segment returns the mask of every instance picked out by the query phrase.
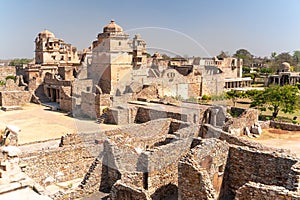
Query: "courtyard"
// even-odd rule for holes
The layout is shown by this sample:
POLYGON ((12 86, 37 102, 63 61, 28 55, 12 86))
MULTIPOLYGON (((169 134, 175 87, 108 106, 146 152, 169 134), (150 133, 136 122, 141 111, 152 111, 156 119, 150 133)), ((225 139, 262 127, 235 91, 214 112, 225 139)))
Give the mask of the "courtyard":
POLYGON ((4 130, 6 125, 10 124, 18 127, 21 129, 21 133, 19 135, 19 144, 32 143, 32 142, 50 140, 59 138, 64 135, 68 133, 73 133, 84 132, 97 131, 109 129, 116 127, 115 125, 98 124, 93 120, 85 120, 75 119, 62 112, 52 111, 47 107, 41 105, 33 104, 27 104, 22 107, 22 110, 9 111, 5 112, 1 110, 0 113, 0 130, 4 130))

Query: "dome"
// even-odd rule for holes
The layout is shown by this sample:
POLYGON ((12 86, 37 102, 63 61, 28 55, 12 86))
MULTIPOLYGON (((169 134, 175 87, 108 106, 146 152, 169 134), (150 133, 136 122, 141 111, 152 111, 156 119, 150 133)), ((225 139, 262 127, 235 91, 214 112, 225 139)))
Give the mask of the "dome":
POLYGON ((51 32, 49 30, 45 29, 45 30, 39 33, 39 36, 47 38, 55 38, 55 35, 51 32))
POLYGON ((283 72, 290 72, 290 64, 287 62, 283 62, 280 67, 280 71, 283 72))
POLYGON ((111 20, 111 21, 108 25, 103 28, 103 32, 106 33, 119 32, 123 32, 123 31, 122 27, 116 24, 114 20, 111 20))

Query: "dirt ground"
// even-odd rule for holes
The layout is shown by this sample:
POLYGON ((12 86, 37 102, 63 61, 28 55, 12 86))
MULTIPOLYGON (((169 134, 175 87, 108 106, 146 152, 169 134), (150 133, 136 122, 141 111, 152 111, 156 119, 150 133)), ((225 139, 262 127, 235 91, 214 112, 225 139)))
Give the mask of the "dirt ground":
POLYGON ((267 146, 285 149, 289 149, 292 153, 295 153, 300 159, 300 131, 289 131, 277 129, 269 128, 271 129, 264 129, 262 135, 258 138, 252 139, 248 138, 249 140, 253 140, 267 146))
POLYGON ((59 138, 64 135, 68 133, 73 133, 94 131, 107 129, 111 129, 117 127, 114 125, 109 125, 99 124, 95 123, 95 120, 79 120, 68 116, 64 113, 49 110, 49 108, 40 105, 32 104, 28 104, 23 106, 23 110, 9 111, 5 112, 1 110, 0 113, 0 130, 4 130, 6 125, 10 124, 18 127, 21 129, 21 133, 19 135, 19 144, 22 144, 37 141, 41 141, 55 138, 59 138))

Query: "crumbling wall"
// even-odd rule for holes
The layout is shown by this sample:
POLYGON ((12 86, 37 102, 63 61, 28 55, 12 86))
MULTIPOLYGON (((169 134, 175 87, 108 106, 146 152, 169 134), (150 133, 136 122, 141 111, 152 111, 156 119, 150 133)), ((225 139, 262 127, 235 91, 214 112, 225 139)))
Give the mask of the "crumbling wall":
POLYGON ((181 114, 180 113, 168 112, 160 110, 154 110, 149 108, 139 107, 135 118, 135 122, 138 123, 143 123, 148 121, 157 119, 162 118, 171 118, 187 122, 187 115, 181 114))
POLYGON ((72 111, 72 102, 71 91, 71 87, 67 87, 61 86, 59 91, 61 92, 59 93, 60 99, 60 108, 61 110, 69 112, 72 111))
POLYGON ((227 173, 225 185, 227 194, 225 195, 234 196, 236 191, 242 186, 246 183, 250 181, 264 184, 280 186, 284 187, 291 190, 297 190, 296 186, 298 186, 299 182, 297 179, 299 173, 297 169, 292 167, 300 160, 284 154, 275 153, 259 151, 255 149, 251 149, 247 147, 243 147, 239 146, 231 145, 229 151, 228 161, 225 173, 227 173))
POLYGON ((244 134, 246 126, 250 131, 253 124, 258 123, 258 117, 259 111, 255 109, 249 109, 242 113, 242 115, 237 118, 232 118, 227 121, 223 127, 223 130, 230 133, 238 136, 244 134))
POLYGON ((106 113, 106 117, 104 122, 110 124, 125 125, 130 123, 129 110, 129 108, 127 107, 111 107, 113 108, 109 108, 106 113))
POLYGON ((300 198, 300 194, 296 192, 292 192, 283 187, 278 186, 274 186, 257 183, 251 182, 249 182, 244 185, 238 189, 237 194, 235 198, 235 200, 249 200, 247 199, 256 200, 262 200, 260 199, 268 200, 272 200, 276 199, 281 200, 299 200, 300 198))
POLYGON ((0 98, 1 96, 0 102, 0 106, 20 106, 30 102, 32 94, 28 91, 0 91, 0 98))
POLYGON ((299 124, 295 124, 282 122, 270 121, 270 127, 275 128, 279 128, 283 130, 296 131, 300 131, 300 126, 299 124))
POLYGON ((192 148, 189 153, 180 160, 178 169, 179 179, 178 185, 179 195, 179 199, 218 199, 218 197, 221 192, 222 183, 229 149, 228 143, 215 139, 206 139, 202 141, 197 141, 201 143, 192 148))
POLYGON ((16 67, 14 66, 1 66, 0 69, 0 80, 5 81, 5 78, 8 76, 15 76, 16 74, 16 67))
POLYGON ((96 94, 95 102, 96 112, 97 117, 98 117, 103 114, 104 109, 108 107, 111 107, 112 103, 110 99, 110 95, 108 94, 96 94))
POLYGON ((95 109, 96 106, 95 103, 96 94, 94 93, 81 92, 81 112, 83 116, 88 117, 94 119, 97 117, 95 109))
POLYGON ((226 107, 222 106, 212 106, 214 107, 210 107, 204 111, 203 116, 203 120, 200 122, 210 124, 214 126, 221 127, 225 124, 225 122, 228 117, 227 110, 226 112, 226 107))
POLYGON ((161 141, 164 141, 168 135, 170 125, 172 120, 168 118, 164 119, 160 119, 147 122, 143 124, 133 124, 122 127, 118 129, 110 130, 106 131, 105 134, 108 137, 115 137, 120 138, 117 140, 122 140, 123 143, 125 140, 127 145, 130 145, 144 149, 153 147, 155 143, 157 143, 161 141), (161 127, 158 130, 157 127, 161 127))
MULTIPOLYGON (((213 126, 209 124, 204 124, 206 125, 202 125, 201 130, 200 128, 199 136, 203 138, 217 138, 221 140, 223 140, 229 143, 230 144, 232 144, 240 146, 245 146, 257 149, 257 150, 272 151, 278 151, 279 149, 274 148, 265 146, 259 143, 247 140, 238 136, 236 136, 224 131, 221 129, 213 126)), ((284 152, 288 153, 291 151, 287 150, 284 150, 280 149, 280 151, 284 151, 284 152)))
POLYGON ((61 182, 71 180, 78 178, 83 178, 85 174, 88 170, 91 164, 95 158, 90 154, 89 149, 92 147, 78 146, 67 146, 65 147, 58 147, 54 149, 48 150, 39 151, 28 153, 25 152, 21 155, 22 163, 26 166, 24 170, 26 174, 27 174, 32 178, 38 183, 42 185, 48 184, 45 182, 48 177, 54 178, 54 182, 61 182))
POLYGON ((112 188, 111 193, 111 200, 121 200, 119 199, 126 200, 151 200, 144 189, 139 188, 132 185, 129 185, 121 181, 117 181, 112 188))

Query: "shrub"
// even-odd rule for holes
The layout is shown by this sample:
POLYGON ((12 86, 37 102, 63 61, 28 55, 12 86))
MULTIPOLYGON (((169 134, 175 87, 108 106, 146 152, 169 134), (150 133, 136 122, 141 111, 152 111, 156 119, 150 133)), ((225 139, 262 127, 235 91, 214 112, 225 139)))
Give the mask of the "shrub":
POLYGON ((106 113, 108 111, 108 107, 104 107, 106 108, 103 108, 102 113, 106 113))
POLYGON ((196 97, 192 96, 188 98, 187 101, 190 102, 194 103, 198 103, 198 99, 196 97))
POLYGON ((210 96, 206 95, 202 95, 202 98, 200 99, 205 100, 210 100, 212 98, 210 96))
POLYGON ((8 76, 4 79, 9 80, 10 79, 15 80, 15 76, 11 75, 8 76))

